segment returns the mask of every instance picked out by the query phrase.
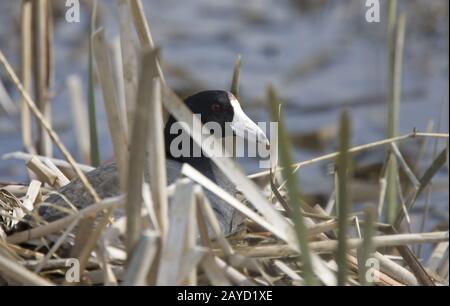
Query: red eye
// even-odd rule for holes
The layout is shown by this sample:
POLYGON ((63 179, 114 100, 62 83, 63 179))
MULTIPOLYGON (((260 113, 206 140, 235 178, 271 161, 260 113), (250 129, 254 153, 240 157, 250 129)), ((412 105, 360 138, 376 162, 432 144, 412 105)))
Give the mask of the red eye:
POLYGON ((211 108, 213 112, 219 112, 221 109, 220 105, 216 103, 212 104, 211 108))

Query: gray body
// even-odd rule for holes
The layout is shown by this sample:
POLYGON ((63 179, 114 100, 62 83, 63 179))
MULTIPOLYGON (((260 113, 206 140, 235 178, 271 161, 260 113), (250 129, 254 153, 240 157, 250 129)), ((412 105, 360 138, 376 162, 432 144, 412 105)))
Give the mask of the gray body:
MULTIPOLYGON (((111 197, 119 195, 119 185, 117 174, 117 168, 115 163, 109 163, 101 166, 91 171, 86 174, 87 178, 101 198, 111 197)), ((234 233, 239 229, 243 221, 243 216, 228 204, 210 192, 205 190, 206 195, 210 202, 223 232, 227 235, 234 233)), ((229 193, 233 195, 237 192, 234 186, 208 158, 190 158, 188 163, 229 193)), ((67 185, 57 191, 64 196, 78 209, 82 209, 93 203, 93 199, 80 180, 76 179, 67 185)), ((166 159, 167 183, 168 185, 174 182, 180 175, 182 163, 171 159, 166 159)), ((48 206, 41 206, 38 213, 47 221, 53 221, 66 215, 59 210, 48 206)), ((65 207, 69 206, 59 195, 55 194, 49 197, 46 202, 65 207)))

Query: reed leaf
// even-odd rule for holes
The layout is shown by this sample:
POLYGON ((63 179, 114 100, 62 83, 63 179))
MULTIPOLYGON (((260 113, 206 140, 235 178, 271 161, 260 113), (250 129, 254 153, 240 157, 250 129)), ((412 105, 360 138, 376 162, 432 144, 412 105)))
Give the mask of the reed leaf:
MULTIPOLYGON (((278 124, 279 126, 279 148, 280 160, 284 169, 283 174, 287 181, 287 186, 290 196, 290 204, 297 237, 300 248, 303 266, 304 268, 304 279, 306 285, 315 285, 315 280, 311 260, 311 256, 308 243, 308 230, 305 224, 303 214, 301 208, 299 184, 296 176, 288 169, 292 162, 291 151, 291 145, 283 118, 280 116, 278 124)), ((270 85, 267 93, 269 102, 271 109, 272 119, 275 120, 278 118, 279 101, 275 92, 274 88, 270 85)))
POLYGON ((237 98, 239 98, 240 77, 241 61, 241 55, 238 55, 236 59, 233 71, 233 75, 231 84, 230 88, 230 92, 237 98))
POLYGON ((94 0, 92 6, 92 11, 91 15, 89 31, 88 56, 88 112, 89 124, 90 146, 90 158, 92 166, 97 167, 100 165, 100 155, 98 139, 97 126, 96 112, 95 91, 94 77, 93 56, 93 45, 92 41, 95 30, 96 24, 97 0, 94 0))
POLYGON ((338 214, 338 248, 337 253, 338 275, 338 285, 344 286, 347 281, 347 262, 346 258, 347 254, 347 215, 351 208, 351 200, 350 189, 352 173, 351 158, 349 152, 351 136, 351 125, 350 118, 347 111, 344 111, 341 116, 340 123, 339 139, 340 143, 340 152, 337 158, 337 169, 338 185, 336 189, 338 197, 336 204, 338 214))

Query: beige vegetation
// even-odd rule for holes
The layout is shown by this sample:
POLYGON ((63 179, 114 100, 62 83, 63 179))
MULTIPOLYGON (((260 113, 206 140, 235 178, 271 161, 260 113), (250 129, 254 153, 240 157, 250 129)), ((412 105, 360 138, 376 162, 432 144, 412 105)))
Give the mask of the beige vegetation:
MULTIPOLYGON (((95 25, 96 8, 93 4, 90 34, 90 92, 96 78, 102 91, 114 153, 118 166, 122 196, 101 199, 85 176, 92 166, 76 162, 50 123, 47 75, 51 69, 48 48, 52 41, 44 38, 52 32, 52 21, 45 17, 48 0, 39 0, 39 9, 31 11, 30 2, 22 1, 22 21, 21 71, 15 70, 0 49, 0 65, 22 97, 20 108, 25 152, 12 153, 5 157, 24 161, 32 179, 28 185, 0 184, 0 285, 75 285, 66 279, 67 258, 79 259, 82 285, 399 285, 448 285, 448 229, 413 234, 408 231, 409 214, 419 196, 425 193, 433 177, 440 169, 448 166, 448 134, 416 131, 400 136, 395 128, 398 114, 405 17, 397 14, 393 6, 389 53, 393 55, 389 73, 392 84, 389 105, 391 129, 387 138, 357 146, 351 144, 351 119, 347 111, 342 112, 337 135, 339 144, 339 151, 294 163, 291 154, 291 143, 280 110, 281 102, 271 84, 267 88, 267 103, 274 121, 279 121, 280 129, 276 145, 280 160, 272 155, 273 169, 246 176, 234 159, 212 158, 215 164, 241 191, 242 195, 230 195, 187 164, 181 169, 184 177, 165 187, 165 159, 162 127, 169 113, 180 121, 190 122, 192 114, 166 82, 140 0, 119 0, 117 5, 121 46, 130 44, 129 32, 135 31, 139 39, 141 55, 136 66, 125 48, 116 51, 121 57, 123 75, 115 80, 112 65, 118 64, 109 53, 103 30, 95 25), (352 157, 375 148, 388 148, 389 155, 379 177, 378 208, 352 211, 352 157), (80 178, 95 202, 82 210, 70 209, 64 218, 51 222, 39 219, 33 209, 74 178, 80 178), (324 161, 335 162, 335 188, 327 208, 335 208, 336 213, 330 213, 304 197, 295 173, 303 168, 324 161), (416 173, 397 145, 414 139, 443 141, 447 144, 425 171, 416 173), (246 216, 245 230, 226 238, 203 190, 208 190, 246 216), (410 246, 433 244, 433 250, 427 262, 418 257, 410 246), (32 142, 30 122, 31 115, 39 122, 39 147, 32 142), (366 278, 368 271, 367 260, 373 258, 380 265, 372 282, 366 278), (64 160, 46 157, 47 148, 52 143, 63 154, 64 160), (26 51, 32 38, 37 40, 40 52, 31 54, 26 51), (28 25, 32 15, 42 22, 41 28, 31 30, 28 25), (151 180, 147 183, 142 179, 145 165, 151 165, 151 180), (387 208, 392 224, 381 223, 379 216, 387 208), (126 103, 122 106, 117 93, 119 87, 124 89, 126 103), (30 229, 14 230, 19 220, 29 224, 30 229), (114 210, 125 209, 126 217, 114 218, 114 210), (33 97, 30 93, 32 77, 39 94, 33 97), (404 191, 398 188, 399 172, 405 180, 404 191), (34 73, 30 62, 38 62, 40 74, 34 73), (212 229, 213 237, 208 236, 208 226, 212 229)), ((92 130, 95 118, 86 118, 79 81, 74 75, 69 82, 74 116, 80 128, 86 120, 92 130)), ((90 130, 79 128, 77 132, 79 150, 94 166, 99 154, 93 141, 87 142, 90 130)), ((238 56, 231 80, 231 92, 239 96, 240 60, 238 56)), ((201 138, 199 131, 190 126, 190 133, 195 142, 201 138)))

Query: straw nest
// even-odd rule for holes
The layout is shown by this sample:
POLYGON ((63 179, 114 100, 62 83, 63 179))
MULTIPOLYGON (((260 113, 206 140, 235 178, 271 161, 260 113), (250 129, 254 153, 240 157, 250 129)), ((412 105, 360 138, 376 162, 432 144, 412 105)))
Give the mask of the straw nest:
MULTIPOLYGON (((431 285, 448 284, 448 231, 421 233, 406 233, 401 225, 410 222, 408 213, 438 170, 446 164, 448 153, 447 149, 438 154, 427 170, 419 176, 412 171, 396 144, 415 138, 433 138, 448 141, 448 134, 420 133, 416 131, 355 147, 350 146, 351 120, 345 111, 341 117, 339 131, 340 151, 295 164, 290 157, 290 144, 279 109, 279 101, 273 88, 269 86, 267 95, 273 119, 280 124, 279 134, 272 146, 278 149, 280 165, 277 156, 272 156, 273 170, 246 176, 233 159, 212 158, 214 162, 243 193, 238 196, 228 194, 186 164, 182 170, 183 176, 174 185, 165 186, 162 128, 168 113, 189 124, 189 133, 196 142, 201 132, 193 128, 191 113, 164 80, 148 25, 140 1, 118 1, 121 45, 131 45, 129 35, 133 23, 141 43, 142 55, 138 66, 125 47, 121 51, 124 75, 120 80, 125 91, 126 105, 119 101, 103 30, 95 30, 95 4, 92 18, 90 58, 90 92, 93 87, 93 73, 97 75, 102 92, 123 194, 117 197, 100 199, 84 174, 93 168, 77 163, 61 141, 46 117, 45 103, 36 103, 27 91, 29 79, 20 79, 0 50, 0 62, 22 96, 24 114, 31 112, 40 124, 41 144, 52 142, 62 153, 64 161, 35 154, 33 146, 24 139, 29 153, 16 152, 4 157, 24 160, 33 178, 28 185, 4 184, 0 185, 0 284, 65 285, 81 284, 124 285, 431 285), (389 157, 396 161, 394 171, 404 173, 409 187, 390 224, 380 223, 376 208, 360 212, 352 210, 350 186, 353 155, 382 146, 389 148, 389 157), (309 165, 330 160, 335 164, 336 188, 325 210, 317 204, 306 201, 298 187, 296 171, 309 165), (53 193, 77 176, 95 201, 81 211, 72 206, 61 219, 51 222, 39 219, 35 211, 53 193), (222 232, 203 190, 211 191, 246 217, 245 230, 226 238, 222 232), (425 264, 409 247, 430 242, 435 247, 425 264), (152 180, 144 183, 141 175, 145 165, 151 165, 152 180), (125 209, 125 217, 113 218, 115 209, 125 209), (153 154, 144 155, 147 149, 153 154)), ((71 88, 75 120, 79 120, 79 150, 95 164, 96 154, 93 142, 86 143, 88 130, 82 122, 84 111, 80 106, 80 82, 73 76, 67 85, 71 88)), ((380 176, 379 213, 384 204, 391 171, 384 169, 380 176)), ((231 90, 238 95, 240 57, 235 66, 231 90)), ((391 47, 401 52, 401 27, 391 47)), ((30 18, 29 6, 23 5, 23 19, 30 18)), ((35 58, 39 63, 46 62, 46 58, 35 58)), ((48 90, 44 81, 41 90, 48 90)), ((398 55, 393 62, 402 60, 398 55)), ((90 128, 96 125, 91 121, 90 128)))

